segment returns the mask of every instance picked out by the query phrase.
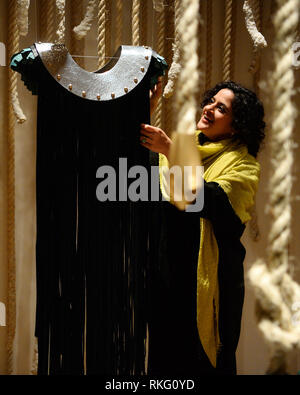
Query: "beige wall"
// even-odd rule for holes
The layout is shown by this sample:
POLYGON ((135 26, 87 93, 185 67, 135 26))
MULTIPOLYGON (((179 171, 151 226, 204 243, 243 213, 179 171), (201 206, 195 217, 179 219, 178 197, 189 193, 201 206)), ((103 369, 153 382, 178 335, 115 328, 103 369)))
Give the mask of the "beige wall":
MULTIPOLYGON (((14 373, 28 374, 31 368, 33 343, 35 287, 34 255, 35 238, 35 146, 36 98, 30 94, 19 81, 20 103, 29 120, 23 125, 17 125, 15 130, 16 144, 15 152, 16 158, 16 223, 17 315, 16 339, 14 347, 14 373)), ((237 354, 239 374, 265 374, 269 359, 268 350, 256 324, 253 292, 246 279, 246 295, 241 336, 237 354)), ((6 94, 7 88, 6 77, 7 67, 0 67, 0 240, 0 301, 7 302, 6 236, 5 229, 6 207, 6 105, 6 94)), ((268 182, 270 176, 268 136, 265 149, 261 152, 259 159, 262 165, 262 173, 260 187, 257 197, 257 205, 258 223, 261 235, 258 243, 252 240, 248 226, 243 237, 247 252, 245 264, 245 274, 258 257, 265 258, 269 228, 269 219, 265 212, 266 203, 269 195, 268 182)), ((237 13, 235 41, 234 79, 249 87, 253 87, 253 78, 247 71, 252 59, 252 44, 245 26, 242 8, 243 0, 235 0, 237 7, 237 13)), ((212 80, 213 84, 222 79, 224 9, 222 0, 212 0, 213 6, 213 59, 212 80)), ((298 177, 300 161, 300 153, 298 148, 294 150, 295 162, 294 169, 295 181, 293 192, 293 222, 291 246, 291 262, 296 279, 300 280, 298 259, 300 255, 300 246, 297 240, 300 230, 300 212, 299 201, 300 189, 298 177)), ((31 0, 29 35, 22 39, 20 47, 23 48, 40 39, 37 25, 36 0, 31 0)), ((86 51, 85 68, 90 71, 96 69, 96 59, 90 57, 96 55, 96 41, 97 31, 94 24, 86 40, 86 51)), ((269 20, 271 0, 263 0, 263 33, 270 45, 273 36, 269 20)), ((125 6, 123 44, 130 44, 131 35, 130 31, 131 23, 130 16, 131 0, 124 0, 125 6)), ((6 327, 0 327, 0 374, 6 373, 6 327)), ((0 0, 0 41, 6 42, 6 14, 5 10, 8 0, 0 0)), ((155 16, 149 7, 147 44, 155 49, 155 16)), ((271 46, 263 51, 261 77, 265 80, 267 72, 270 68, 271 46)), ((289 358, 291 374, 300 369, 299 353, 293 352, 289 358)), ((204 24, 202 31, 200 53, 203 68, 205 65, 206 38, 204 24)), ((295 142, 300 143, 300 136, 298 132, 300 122, 298 117, 294 135, 295 142)), ((295 70, 296 86, 300 88, 300 69, 295 70)), ((299 92, 294 96, 299 108, 300 100, 299 92)))

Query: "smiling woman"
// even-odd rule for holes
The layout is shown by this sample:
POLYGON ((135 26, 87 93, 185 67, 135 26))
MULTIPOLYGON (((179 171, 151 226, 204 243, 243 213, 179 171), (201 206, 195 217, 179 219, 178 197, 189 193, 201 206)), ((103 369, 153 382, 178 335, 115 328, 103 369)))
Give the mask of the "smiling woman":
MULTIPOLYGON (((179 210, 167 200, 159 206, 161 228, 156 232, 158 253, 157 262, 153 260, 152 293, 150 300, 151 319, 149 325, 149 374, 236 374, 235 352, 238 344, 244 296, 244 286, 243 263, 245 256, 245 250, 240 240, 250 215, 258 185, 260 166, 255 158, 264 137, 264 108, 253 92, 232 81, 221 82, 205 93, 201 106, 203 110, 196 130, 197 147, 204 169, 204 205, 201 211, 193 213, 179 210)), ((141 125, 141 144, 154 152, 159 152, 160 163, 168 164, 168 159, 173 143, 163 130, 150 125, 141 125)))

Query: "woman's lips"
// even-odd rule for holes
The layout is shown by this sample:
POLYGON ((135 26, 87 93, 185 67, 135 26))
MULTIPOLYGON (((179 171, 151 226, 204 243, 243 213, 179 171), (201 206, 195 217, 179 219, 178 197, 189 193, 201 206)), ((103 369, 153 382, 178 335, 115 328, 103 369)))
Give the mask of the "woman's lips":
POLYGON ((209 124, 213 123, 213 121, 204 115, 202 117, 202 121, 207 124, 209 124))

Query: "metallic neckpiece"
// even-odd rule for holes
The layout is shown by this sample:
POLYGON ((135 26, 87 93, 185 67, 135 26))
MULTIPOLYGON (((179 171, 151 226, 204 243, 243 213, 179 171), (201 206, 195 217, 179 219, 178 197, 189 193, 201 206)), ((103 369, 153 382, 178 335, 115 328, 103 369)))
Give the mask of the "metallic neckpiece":
POLYGON ((151 60, 153 51, 150 47, 134 46, 120 46, 115 54, 105 66, 96 72, 89 72, 81 68, 73 59, 66 48, 63 44, 43 43, 36 43, 32 48, 35 55, 40 57, 45 67, 51 75, 55 78, 56 82, 73 94, 89 100, 100 101, 114 100, 124 96, 135 88, 143 79, 147 73, 151 60))

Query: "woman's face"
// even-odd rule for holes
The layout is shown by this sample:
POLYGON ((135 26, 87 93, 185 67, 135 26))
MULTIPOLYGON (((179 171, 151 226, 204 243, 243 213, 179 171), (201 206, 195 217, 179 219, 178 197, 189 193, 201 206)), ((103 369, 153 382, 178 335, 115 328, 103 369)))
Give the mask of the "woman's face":
POLYGON ((197 125, 197 129, 202 131, 206 136, 212 140, 219 140, 231 137, 235 133, 231 125, 233 120, 232 109, 232 102, 234 98, 234 94, 231 90, 227 89, 221 89, 216 95, 211 98, 209 103, 205 106, 204 106, 201 117, 197 125))

